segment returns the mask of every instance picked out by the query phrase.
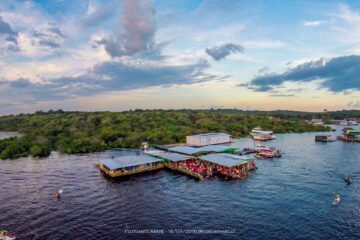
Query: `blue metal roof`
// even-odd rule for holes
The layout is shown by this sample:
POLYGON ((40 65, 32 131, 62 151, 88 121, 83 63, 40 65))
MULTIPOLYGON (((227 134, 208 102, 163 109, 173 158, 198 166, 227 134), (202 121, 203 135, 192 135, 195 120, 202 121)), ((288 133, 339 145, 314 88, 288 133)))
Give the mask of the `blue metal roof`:
POLYGON ((128 155, 130 156, 125 156, 117 157, 113 159, 109 159, 101 160, 100 162, 110 169, 113 170, 117 169, 122 168, 140 165, 149 163, 160 162, 161 160, 157 158, 151 156, 145 155, 138 155, 140 156, 132 155, 128 155))
POLYGON ((116 162, 112 159, 107 159, 99 161, 104 165, 111 170, 113 170, 121 168, 121 166, 116 162))
POLYGON ((160 153, 151 154, 162 158, 165 159, 169 160, 173 162, 184 161, 182 160, 192 159, 193 157, 186 155, 176 153, 164 152, 158 152, 160 153))
POLYGON ((216 154, 212 154, 201 156, 200 159, 206 161, 220 165, 228 167, 234 167, 245 163, 250 160, 252 160, 252 158, 245 156, 241 156, 232 154, 222 153, 218 153, 216 154))
POLYGON ((195 154, 199 152, 199 149, 197 148, 186 146, 177 146, 169 148, 170 151, 175 152, 181 153, 188 154, 190 155, 195 154))
POLYGON ((208 145, 210 146, 206 146, 198 148, 199 149, 201 149, 201 151, 214 152, 220 152, 225 151, 231 149, 233 149, 233 147, 226 146, 220 145, 208 145))
POLYGON ((220 152, 225 151, 231 149, 233 149, 233 147, 226 146, 220 145, 208 145, 210 146, 198 147, 198 148, 186 146, 178 146, 170 148, 169 147, 169 151, 181 153, 190 155, 202 152, 220 152))

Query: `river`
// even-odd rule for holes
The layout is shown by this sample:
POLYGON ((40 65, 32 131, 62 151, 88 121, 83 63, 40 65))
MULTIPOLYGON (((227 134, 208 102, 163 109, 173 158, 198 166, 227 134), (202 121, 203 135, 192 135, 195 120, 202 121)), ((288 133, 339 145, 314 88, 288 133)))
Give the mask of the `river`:
MULTIPOLYGON (((110 180, 103 175, 95 165, 99 160, 115 155, 136 154, 131 151, 111 151, 82 155, 67 155, 54 153, 47 158, 41 159, 26 158, 0 161, 0 228, 8 230, 16 234, 19 239, 160 239, 360 239, 360 143, 346 143, 339 141, 328 143, 314 143, 314 137, 317 133, 304 133, 300 134, 277 134, 277 140, 264 144, 268 146, 276 146, 284 151, 283 157, 275 160, 257 160, 258 169, 254 175, 243 181, 226 181, 220 178, 198 181, 184 175, 166 170, 143 174, 118 180, 110 180), (334 191, 340 193, 342 201, 336 208, 331 205, 334 191), (348 187, 341 177, 350 174, 354 175, 354 183, 348 187), (59 200, 54 199, 53 192, 64 189, 63 197, 59 200)), ((249 138, 237 139, 233 145, 243 148, 254 146, 249 138)), ((339 131, 330 133, 335 136, 340 134, 342 127, 334 125, 339 131)))

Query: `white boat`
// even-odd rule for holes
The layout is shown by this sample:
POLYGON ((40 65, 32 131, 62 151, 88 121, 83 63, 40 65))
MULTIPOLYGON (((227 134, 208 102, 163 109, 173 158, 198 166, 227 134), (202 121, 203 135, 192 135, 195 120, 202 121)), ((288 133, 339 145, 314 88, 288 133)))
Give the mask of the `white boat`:
POLYGON ((15 240, 16 238, 14 234, 8 232, 8 231, 3 230, 1 231, 0 232, 0 240, 15 240))
POLYGON ((250 134, 253 139, 256 140, 263 141, 276 139, 276 137, 273 132, 274 131, 265 131, 258 127, 252 130, 250 134))

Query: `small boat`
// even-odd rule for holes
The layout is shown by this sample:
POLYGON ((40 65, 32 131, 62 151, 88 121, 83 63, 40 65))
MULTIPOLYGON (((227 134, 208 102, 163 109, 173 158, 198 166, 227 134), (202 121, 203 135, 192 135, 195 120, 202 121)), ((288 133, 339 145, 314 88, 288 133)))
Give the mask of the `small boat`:
POLYGON ((340 196, 339 198, 335 198, 332 203, 333 206, 337 206, 341 201, 340 196))
POLYGON ((259 152, 272 152, 273 150, 264 146, 259 145, 254 148, 259 152))
POLYGON ((330 142, 337 141, 330 136, 332 135, 316 135, 315 137, 315 141, 320 142, 330 142))
POLYGON ((261 152, 257 154, 258 156, 266 158, 273 158, 274 157, 274 153, 272 152, 261 152))
POLYGON ((14 240, 16 239, 15 235, 7 231, 3 230, 1 231, 0 232, 0 240, 14 240))
POLYGON ((246 155, 254 153, 258 153, 258 150, 254 148, 244 148, 242 152, 239 153, 239 155, 246 155))
POLYGON ((260 141, 264 141, 276 139, 276 137, 273 132, 274 131, 265 131, 258 127, 256 128, 255 128, 251 131, 250 136, 255 140, 260 141))

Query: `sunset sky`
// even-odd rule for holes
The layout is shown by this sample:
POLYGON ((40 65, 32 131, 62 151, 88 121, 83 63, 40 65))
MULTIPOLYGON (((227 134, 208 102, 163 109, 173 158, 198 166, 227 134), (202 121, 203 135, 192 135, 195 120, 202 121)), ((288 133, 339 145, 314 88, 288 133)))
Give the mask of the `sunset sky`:
POLYGON ((55 109, 93 111, 98 110, 117 111, 139 108, 147 109, 160 108, 194 108, 198 109, 219 108, 259 109, 264 110, 284 109, 313 111, 351 109, 360 109, 360 1, 321 1, 255 0, 251 1, 231 0, 124 0, 120 1, 80 0, 26 1, 0 0, 0 115, 55 109))

